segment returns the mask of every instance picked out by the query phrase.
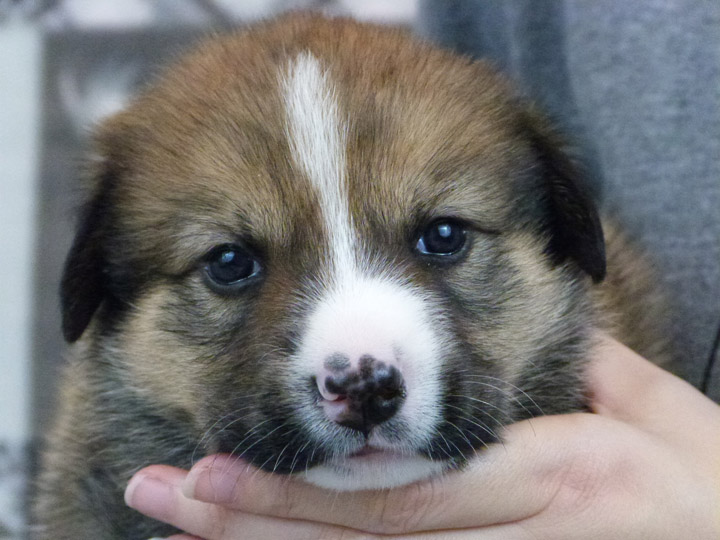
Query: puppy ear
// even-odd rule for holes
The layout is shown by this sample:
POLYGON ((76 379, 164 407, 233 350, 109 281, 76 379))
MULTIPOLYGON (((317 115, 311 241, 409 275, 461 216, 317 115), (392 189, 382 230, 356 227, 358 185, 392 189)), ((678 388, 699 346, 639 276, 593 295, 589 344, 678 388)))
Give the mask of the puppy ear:
POLYGON ((111 174, 107 171, 102 171, 96 180, 96 192, 81 213, 79 225, 74 241, 65 264, 61 283, 62 329, 65 339, 71 343, 80 338, 107 294, 106 283, 106 261, 103 244, 109 209, 108 199, 112 181, 111 174))
POLYGON ((538 115, 531 112, 526 116, 525 125, 535 157, 539 161, 542 186, 545 194, 543 224, 545 231, 549 236, 549 241, 546 251, 557 265, 570 258, 597 283, 602 281, 606 274, 606 260, 604 239, 600 219, 587 182, 578 168, 563 150, 561 141, 538 115))

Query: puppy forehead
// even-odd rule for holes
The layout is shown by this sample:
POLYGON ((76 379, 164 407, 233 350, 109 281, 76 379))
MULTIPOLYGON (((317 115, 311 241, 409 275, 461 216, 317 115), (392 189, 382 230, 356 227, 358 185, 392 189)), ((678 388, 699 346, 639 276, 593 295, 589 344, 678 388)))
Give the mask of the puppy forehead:
POLYGON ((309 51, 303 51, 290 61, 283 79, 283 100, 287 122, 286 132, 293 160, 313 187, 330 222, 338 222, 340 208, 350 205, 359 222, 370 217, 362 213, 371 208, 384 214, 411 215, 423 206, 463 214, 479 209, 491 217, 504 207, 502 184, 510 174, 517 173, 516 163, 521 161, 522 149, 497 111, 502 109, 503 102, 486 104, 481 96, 472 96, 470 103, 462 101, 468 96, 446 81, 436 89, 425 87, 424 73, 397 73, 392 83, 375 81, 378 87, 367 85, 379 66, 361 64, 351 71, 335 58, 319 58, 309 51))
POLYGON ((168 74, 156 89, 150 92, 118 122, 133 126, 135 182, 128 188, 138 210, 149 210, 159 222, 162 212, 173 212, 196 229, 216 221, 231 230, 240 228, 253 236, 265 236, 269 242, 286 245, 298 221, 319 220, 318 214, 343 203, 360 222, 370 211, 388 223, 398 223, 424 205, 438 211, 476 213, 486 219, 501 219, 506 190, 503 181, 512 176, 517 158, 517 138, 508 128, 507 117, 512 114, 504 87, 485 67, 415 42, 395 32, 344 22, 332 23, 318 19, 302 19, 280 33, 277 28, 228 38, 209 44, 168 74), (147 196, 168 200, 162 211, 147 204, 147 196))

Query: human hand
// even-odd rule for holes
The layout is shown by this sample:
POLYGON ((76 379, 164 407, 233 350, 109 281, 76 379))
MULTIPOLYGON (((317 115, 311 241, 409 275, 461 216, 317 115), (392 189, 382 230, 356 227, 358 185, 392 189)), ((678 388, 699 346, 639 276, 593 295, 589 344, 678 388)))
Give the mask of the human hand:
MULTIPOLYGON (((717 540, 720 536, 720 407, 683 381, 658 368, 614 340, 603 336, 588 370, 593 414, 575 414, 537 418, 509 426, 502 443, 482 451, 462 473, 452 473, 394 490, 340 493, 329 492, 297 480, 258 471, 230 456, 210 456, 197 463, 189 472, 157 464, 139 471, 129 483, 125 496, 129 506, 207 540, 272 539, 368 539, 389 537, 407 539, 647 539, 658 540, 683 538, 717 540)), ((172 540, 197 538, 181 534, 172 540)))

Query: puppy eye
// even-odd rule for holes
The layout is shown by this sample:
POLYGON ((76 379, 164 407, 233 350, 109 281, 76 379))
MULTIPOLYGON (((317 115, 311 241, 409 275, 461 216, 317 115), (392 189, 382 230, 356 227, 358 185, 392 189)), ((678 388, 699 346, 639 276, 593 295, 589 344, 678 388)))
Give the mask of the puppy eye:
POLYGON ((215 248, 210 252, 206 258, 205 272, 213 284, 225 287, 236 285, 259 274, 261 270, 261 265, 253 256, 244 249, 235 245, 223 245, 215 248))
POLYGON ((418 252, 425 255, 432 255, 449 256, 457 253, 465 246, 466 240, 466 232, 465 228, 461 223, 451 220, 439 220, 430 224, 423 232, 419 238, 415 247, 418 252))

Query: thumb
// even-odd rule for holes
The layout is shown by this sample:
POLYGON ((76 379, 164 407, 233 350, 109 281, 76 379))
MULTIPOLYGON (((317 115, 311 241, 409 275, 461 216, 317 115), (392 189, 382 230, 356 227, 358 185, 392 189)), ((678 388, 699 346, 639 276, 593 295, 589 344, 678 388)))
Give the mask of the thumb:
POLYGON ((645 431, 661 435, 666 440, 676 439, 683 444, 707 444, 708 438, 720 439, 720 407, 688 383, 653 364, 606 334, 599 334, 592 352, 588 373, 590 405, 594 412, 632 425, 645 431))

